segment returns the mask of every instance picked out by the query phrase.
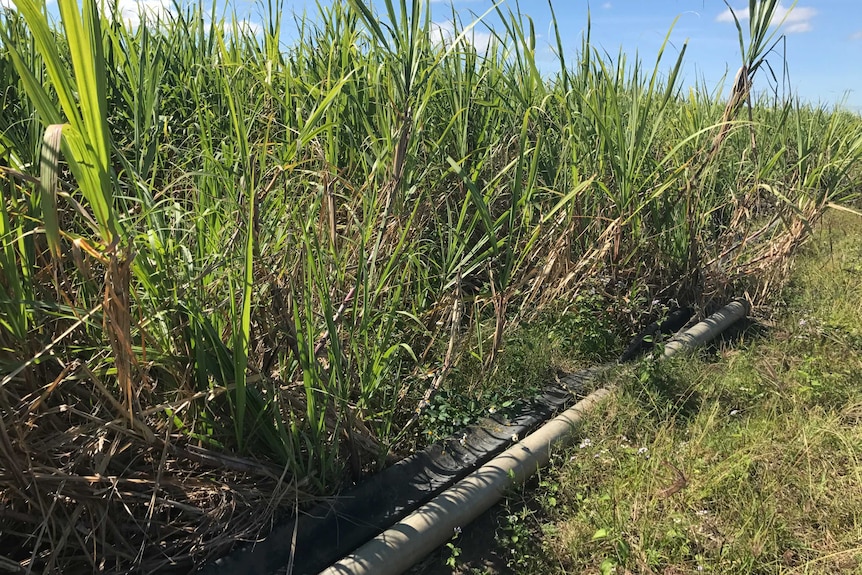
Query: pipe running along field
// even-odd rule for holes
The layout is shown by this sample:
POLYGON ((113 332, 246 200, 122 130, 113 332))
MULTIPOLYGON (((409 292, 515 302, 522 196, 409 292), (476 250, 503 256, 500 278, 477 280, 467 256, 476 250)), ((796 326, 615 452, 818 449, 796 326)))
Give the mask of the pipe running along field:
MULTIPOLYGON (((396 575, 402 573, 435 549, 450 539, 456 528, 467 525, 500 500, 508 489, 523 482, 550 461, 552 449, 569 445, 585 415, 612 395, 612 388, 600 388, 470 475, 352 553, 320 573, 320 575, 396 575)), ((734 323, 747 315, 749 307, 745 301, 734 301, 667 343, 662 357, 668 358, 704 345, 714 339, 734 323)))

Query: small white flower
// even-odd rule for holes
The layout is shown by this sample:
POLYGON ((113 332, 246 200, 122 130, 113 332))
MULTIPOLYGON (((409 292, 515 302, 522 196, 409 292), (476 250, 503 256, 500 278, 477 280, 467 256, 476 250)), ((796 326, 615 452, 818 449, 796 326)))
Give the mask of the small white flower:
POLYGON ((701 509, 701 510, 696 511, 696 515, 702 517, 703 517, 709 514, 709 511, 705 509, 701 509))
POLYGON ((462 528, 460 526, 456 526, 455 528, 454 526, 454 536, 460 536, 462 532, 462 528))
POLYGON ((467 440, 467 435, 465 432, 460 439, 459 442, 462 446, 466 446, 467 440))
POLYGON ((592 445, 591 439, 587 438, 585 438, 580 444, 578 448, 583 449, 592 445))
POLYGON ((497 408, 496 407, 492 405, 493 406, 489 407, 488 412, 493 415, 494 414, 497 412, 497 408))
POLYGON ((516 434, 518 433, 512 434, 511 439, 514 442, 518 442, 519 440, 518 434, 516 434))
POLYGON ((799 320, 799 326, 801 327, 805 327, 803 326, 807 325, 807 320, 804 318, 803 318, 799 320))
POLYGON ((729 414, 731 416, 735 416, 739 414, 740 412, 739 410, 735 409, 733 410, 731 410, 729 414))
POLYGON ((646 447, 641 447, 637 450, 637 454, 640 455, 645 454, 648 452, 648 448, 646 447))

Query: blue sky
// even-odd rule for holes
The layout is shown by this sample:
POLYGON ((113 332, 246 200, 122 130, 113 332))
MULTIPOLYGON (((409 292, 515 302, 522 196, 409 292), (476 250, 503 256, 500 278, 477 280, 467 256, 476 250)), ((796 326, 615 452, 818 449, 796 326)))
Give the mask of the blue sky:
MULTIPOLYGON (((651 65, 664 38, 674 21, 678 18, 672 33, 670 51, 666 55, 668 67, 679 49, 688 41, 684 82, 692 84, 701 77, 712 87, 728 72, 728 85, 740 64, 740 58, 736 31, 723 0, 597 0, 589 3, 583 0, 554 0, 554 8, 569 61, 579 45, 590 12, 593 44, 615 55, 621 47, 631 58, 636 53, 651 65)), ((787 17, 782 28, 787 40, 779 49, 786 48, 790 83, 796 95, 810 102, 831 104, 844 100, 849 107, 862 112, 862 0, 800 0, 787 17)), ((552 71, 556 65, 551 47, 554 39, 547 0, 520 0, 521 12, 533 19, 542 49, 537 51, 542 67, 552 71)), ((445 31, 453 6, 465 24, 494 5, 491 0, 432 1, 432 17, 445 31)), ((307 0, 285 0, 285 9, 297 13, 307 10, 310 16, 315 12, 314 2, 307 0)), ((781 82, 782 55, 777 53, 769 58, 781 82)), ((730 0, 738 14, 746 15, 747 0, 730 0)), ((515 0, 504 0, 503 6, 515 10, 515 0)), ((764 74, 756 82, 762 89, 768 80, 764 74)), ((791 0, 781 3, 782 13, 793 4, 791 0)), ((484 41, 481 32, 476 33, 476 43, 484 41)), ((488 21, 493 26, 494 19, 489 16, 488 21)))
MULTIPOLYGON (((615 55, 621 47, 628 55, 638 54, 651 65, 674 19, 678 18, 672 33, 668 66, 677 52, 688 40, 685 74, 689 84, 702 76, 711 87, 727 72, 731 80, 740 64, 738 39, 732 19, 722 0, 602 0, 589 3, 582 1, 555 2, 554 7, 568 53, 574 53, 587 22, 588 9, 592 23, 593 44, 615 55)), ((782 28, 787 42, 780 46, 782 53, 786 46, 790 82, 795 94, 808 101, 834 103, 845 97, 848 105, 862 112, 862 0, 801 0, 787 16, 782 28)), ((532 17, 546 44, 553 42, 553 32, 549 27, 550 17, 546 2, 539 0, 521 0, 521 12, 532 17)), ((454 4, 461 14, 482 11, 493 4, 487 0, 463 0, 454 4)), ((747 0, 732 0, 731 4, 740 16, 746 14, 747 0)), ((779 78, 782 70, 782 54, 777 54, 769 58, 779 78)), ((445 18, 444 4, 435 4, 435 12, 445 18)), ((763 87, 768 77, 763 76, 756 80, 763 87)), ((785 1, 782 13, 793 4, 785 1)))
MULTIPOLYGON (((741 62, 736 29, 722 0, 553 0, 558 24, 562 33, 566 58, 571 62, 577 50, 590 13, 593 45, 615 56, 621 48, 632 58, 636 53, 651 66, 666 35, 676 19, 665 60, 668 68, 679 50, 688 41, 683 81, 690 86, 702 78, 712 89, 727 72, 726 84, 730 84, 741 62)), ((783 67, 782 58, 785 48, 793 94, 809 102, 827 104, 843 103, 855 111, 862 112, 862 0, 800 0, 787 16, 782 27, 786 41, 779 46, 781 53, 769 56, 780 83, 783 67)), ((519 0, 520 11, 533 20, 538 38, 537 58, 543 70, 550 72, 558 67, 552 48, 555 44, 547 0, 519 0)), ((443 35, 449 30, 453 6, 465 25, 493 6, 493 0, 431 0, 433 21, 443 35)), ((219 0, 220 6, 229 6, 252 27, 259 28, 262 19, 261 8, 268 0, 219 0)), ((171 10, 172 0, 119 0, 122 12, 134 21, 139 7, 150 11, 171 10)), ((289 14, 306 14, 313 18, 317 10, 315 0, 283 0, 287 26, 293 22, 289 14)), ((746 16, 748 0, 729 0, 739 16, 746 16)), ((767 74, 762 74, 755 82, 755 89, 769 89, 767 74)), ((478 44, 488 39, 479 24, 474 41, 478 44)), ((516 10, 516 0, 501 0, 502 9, 516 10)), ((783 16, 792 5, 792 0, 784 0, 778 12, 783 16)), ((493 15, 487 18, 488 25, 495 25, 493 15)), ((0 0, 0 5, 11 4, 11 0, 0 0)), ((333 0, 318 0, 325 5, 333 0)), ((370 0, 382 5, 382 0, 370 0)))

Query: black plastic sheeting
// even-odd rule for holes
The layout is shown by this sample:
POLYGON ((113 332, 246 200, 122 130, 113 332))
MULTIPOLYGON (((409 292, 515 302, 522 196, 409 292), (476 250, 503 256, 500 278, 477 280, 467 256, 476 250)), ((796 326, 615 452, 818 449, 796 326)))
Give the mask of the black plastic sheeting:
POLYGON ((638 334, 619 358, 619 362, 627 362, 652 349, 662 336, 674 333, 686 326, 693 316, 693 310, 687 307, 678 309, 672 312, 661 322, 653 322, 638 334))
MULTIPOLYGON (((487 418, 457 434, 408 457, 340 494, 328 503, 319 505, 276 527, 265 540, 239 549, 199 570, 200 575, 268 575, 277 571, 297 575, 316 574, 374 537, 477 469, 559 412, 567 408, 585 395, 586 382, 615 364, 611 363, 561 376, 538 397, 505 414, 487 418)), ((619 361, 626 361, 651 348, 660 335, 676 332, 692 317, 691 309, 683 309, 672 313, 661 323, 655 322, 642 331, 622 355, 619 361)))

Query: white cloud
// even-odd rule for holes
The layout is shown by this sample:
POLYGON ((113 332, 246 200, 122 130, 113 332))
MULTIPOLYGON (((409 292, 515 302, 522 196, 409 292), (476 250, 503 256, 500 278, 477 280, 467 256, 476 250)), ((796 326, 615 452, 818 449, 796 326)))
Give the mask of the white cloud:
MULTIPOLYGON (((157 19, 162 20, 172 14, 174 5, 170 0, 119 0, 117 3, 118 15, 132 27, 136 27, 140 24, 143 17, 153 21, 157 19)), ((106 5, 109 11, 113 9, 113 4, 109 2, 106 5)))
MULTIPOLYGON (((813 29, 812 21, 818 13, 816 9, 809 7, 796 6, 792 10, 779 2, 772 20, 771 25, 775 26, 783 22, 783 29, 787 34, 808 32, 813 29)), ((734 20, 730 9, 726 9, 716 17, 716 22, 723 22, 732 23, 734 20)), ((735 11, 737 16, 741 22, 750 19, 750 12, 748 8, 744 8, 735 11)))
POLYGON ((862 30, 859 30, 851 35, 851 40, 862 40, 862 30))
POLYGON ((611 2, 604 2, 606 3, 602 4, 602 8, 606 10, 610 10, 613 6, 611 2))
POLYGON ((800 23, 788 24, 785 28, 785 32, 789 34, 796 33, 801 33, 808 32, 812 30, 812 26, 810 22, 798 22, 800 23))
MULTIPOLYGON (((451 44, 457 37, 452 22, 431 22, 431 36, 433 41, 440 44, 447 45, 451 44)), ((489 46, 492 40, 492 35, 488 32, 478 30, 474 27, 467 32, 462 41, 472 44, 480 54, 484 53, 489 46)), ((459 34, 464 31, 462 29, 459 34)))
POLYGON ((263 26, 259 23, 251 20, 243 19, 238 21, 238 25, 240 29, 250 32, 253 36, 262 36, 264 31, 263 26))
MULTIPOLYGON (((118 0, 117 5, 119 15, 130 27, 135 28, 140 25, 141 21, 145 18, 153 25, 157 20, 163 21, 171 17, 175 10, 175 3, 171 0, 118 0)), ((238 19, 237 24, 240 30, 250 33, 255 36, 262 36, 264 31, 263 26, 258 22, 248 19, 238 19)), ((230 19, 225 24, 225 33, 231 33, 230 19)), ((110 12, 113 8, 112 2, 106 2, 105 5, 110 12)), ((10 2, 13 0, 0 0, 0 2, 10 2)))

